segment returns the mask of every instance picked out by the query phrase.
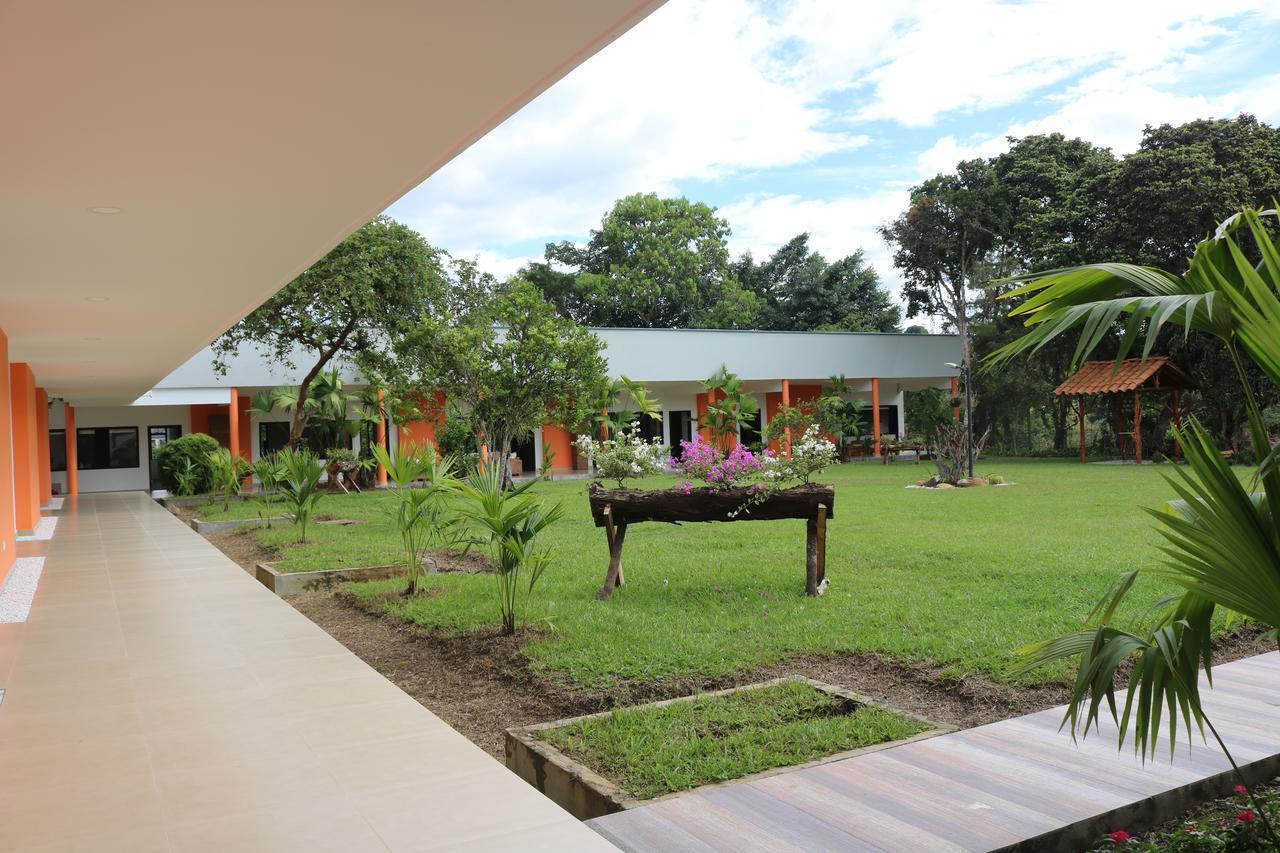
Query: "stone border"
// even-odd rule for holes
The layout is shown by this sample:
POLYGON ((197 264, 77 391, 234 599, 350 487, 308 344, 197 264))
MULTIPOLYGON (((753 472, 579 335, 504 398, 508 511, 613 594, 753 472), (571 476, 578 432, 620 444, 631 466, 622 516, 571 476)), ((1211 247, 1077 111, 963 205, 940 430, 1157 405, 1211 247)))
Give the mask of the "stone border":
POLYGON ((379 580, 403 575, 405 571, 404 565, 394 565, 320 570, 297 572, 283 572, 276 569, 274 563, 257 563, 255 573, 258 581, 279 596, 295 595, 310 589, 325 588, 339 582, 352 581, 379 580))
POLYGON ((199 519, 193 519, 189 523, 193 530, 203 535, 227 533, 242 527, 251 526, 264 526, 269 522, 273 524, 292 524, 291 520, 286 517, 273 517, 266 519, 261 518, 245 519, 236 519, 213 521, 206 521, 199 519))
MULTIPOLYGON (((154 497, 159 504, 167 509, 182 506, 191 506, 203 503, 217 502, 222 500, 221 496, 216 496, 212 502, 208 495, 154 497)), ((250 500, 254 495, 241 494, 230 496, 230 501, 239 501, 250 500)))
POLYGON ((509 769, 580 820, 585 820, 733 783, 756 780, 800 769, 816 766, 862 754, 890 748, 954 731, 954 727, 936 722, 840 687, 802 676, 785 676, 762 682, 626 707, 630 710, 659 707, 748 690, 765 688, 789 681, 800 681, 834 697, 883 709, 933 727, 912 737, 840 752, 804 763, 769 769, 737 778, 644 800, 636 799, 618 785, 538 737, 539 732, 612 715, 612 710, 545 723, 507 729, 505 741, 506 763, 509 769))

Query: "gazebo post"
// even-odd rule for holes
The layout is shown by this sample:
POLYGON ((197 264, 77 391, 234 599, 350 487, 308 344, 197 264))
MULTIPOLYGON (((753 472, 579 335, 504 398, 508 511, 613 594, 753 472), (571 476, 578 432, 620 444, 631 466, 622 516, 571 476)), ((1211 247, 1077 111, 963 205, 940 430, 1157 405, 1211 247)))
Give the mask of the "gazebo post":
POLYGON ((1140 465, 1142 461, 1141 417, 1141 393, 1140 389, 1135 389, 1134 394, 1135 405, 1134 426, 1135 458, 1135 462, 1140 465))
MULTIPOLYGON (((1173 421, 1176 428, 1180 431, 1181 423, 1180 389, 1175 387, 1172 392, 1173 421)), ((1175 458, 1180 460, 1182 456, 1180 440, 1175 432, 1175 458)))
POLYGON ((1087 463, 1086 431, 1085 398, 1083 394, 1079 396, 1079 439, 1080 459, 1082 464, 1087 463))

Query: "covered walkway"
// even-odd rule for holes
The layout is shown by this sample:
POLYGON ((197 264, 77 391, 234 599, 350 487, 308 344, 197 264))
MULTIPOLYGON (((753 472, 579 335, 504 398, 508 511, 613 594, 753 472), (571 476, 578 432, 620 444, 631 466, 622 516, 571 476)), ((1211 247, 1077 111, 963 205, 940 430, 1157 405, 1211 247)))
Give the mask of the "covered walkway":
POLYGON ((559 851, 609 849, 606 843, 394 686, 142 493, 108 493, 66 498, 51 542, 20 542, 20 556, 46 556, 42 574, 27 620, 0 627, 0 851, 374 851, 515 849, 559 851))

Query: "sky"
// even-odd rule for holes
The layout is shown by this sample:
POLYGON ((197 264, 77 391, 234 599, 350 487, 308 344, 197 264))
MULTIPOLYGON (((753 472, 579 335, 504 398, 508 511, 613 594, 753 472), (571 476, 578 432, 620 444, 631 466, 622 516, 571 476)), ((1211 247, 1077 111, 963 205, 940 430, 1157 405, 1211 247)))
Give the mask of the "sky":
POLYGON ((904 209, 910 187, 966 158, 999 154, 1009 137, 1058 131, 1125 153, 1136 149, 1144 126, 1247 113, 1280 124, 1280 4, 1245 0, 1129 0, 856 2, 852 0, 672 0, 556 84, 392 206, 388 212, 455 256, 477 259, 483 269, 503 278, 559 240, 582 243, 617 198, 639 191, 709 202, 731 224, 730 251, 765 256, 800 232, 810 232, 812 246, 832 260, 861 249, 892 291, 898 286, 889 251, 875 230, 904 209))

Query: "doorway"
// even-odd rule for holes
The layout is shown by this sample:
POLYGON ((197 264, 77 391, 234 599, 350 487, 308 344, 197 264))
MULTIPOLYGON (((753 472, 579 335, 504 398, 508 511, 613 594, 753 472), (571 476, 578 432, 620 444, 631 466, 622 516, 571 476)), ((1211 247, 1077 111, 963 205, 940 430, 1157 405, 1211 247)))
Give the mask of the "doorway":
POLYGON ((670 451, 672 458, 680 459, 683 451, 680 441, 691 441, 693 436, 692 421, 692 412, 688 410, 676 410, 670 412, 670 434, 671 444, 670 451))
POLYGON ((150 489, 154 491, 164 489, 165 487, 159 468, 155 453, 158 448, 182 435, 182 427, 178 425, 166 425, 162 426, 148 426, 147 431, 147 441, 149 464, 149 475, 150 489))

